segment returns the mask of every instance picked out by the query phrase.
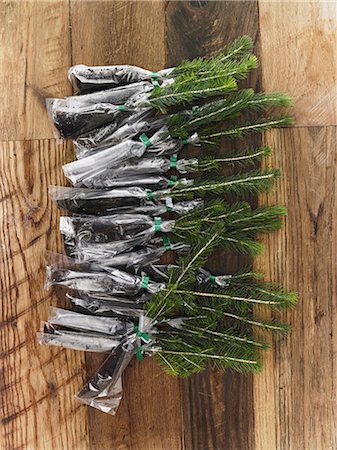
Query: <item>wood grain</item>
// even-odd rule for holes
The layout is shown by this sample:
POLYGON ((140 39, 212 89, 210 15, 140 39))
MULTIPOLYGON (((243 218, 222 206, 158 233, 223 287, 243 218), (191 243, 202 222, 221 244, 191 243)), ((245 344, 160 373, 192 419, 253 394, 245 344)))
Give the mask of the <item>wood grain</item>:
POLYGON ((44 290, 45 268, 45 249, 60 250, 61 242, 58 230, 58 210, 47 197, 48 184, 64 183, 59 166, 67 159, 67 144, 58 145, 52 140, 35 141, 0 143, 0 167, 2 176, 0 182, 0 259, 1 310, 0 325, 1 349, 1 431, 0 448, 4 450, 23 449, 88 449, 87 433, 88 429, 87 410, 80 407, 73 396, 84 381, 84 356, 79 352, 64 351, 38 345, 35 337, 41 321, 47 318, 49 305, 54 299, 52 293, 44 290))
MULTIPOLYGON (((190 450, 215 449, 254 449, 254 418, 252 377, 229 373, 221 373, 210 369, 203 373, 182 381, 182 406, 185 448, 190 450)), ((169 2, 167 10, 167 66, 175 65, 184 59, 189 59, 216 51, 242 34, 248 34, 253 38, 257 52, 259 47, 258 36, 258 10, 256 2, 169 2)), ((240 258, 237 254, 218 251, 210 267, 213 273, 220 274, 233 272, 248 261, 244 258, 240 258)), ((261 137, 255 137, 243 143, 225 142, 223 148, 224 152, 237 149, 241 146, 245 148, 250 145, 259 146, 261 137)), ((254 71, 246 82, 259 90, 259 71, 254 71)), ((253 198, 253 204, 257 200, 253 198)))
MULTIPOLYGON (((0 282, 2 298, 0 324, 1 352, 0 374, 1 392, 1 450, 23 449, 28 450, 127 450, 331 450, 336 448, 336 281, 336 155, 336 3, 328 2, 221 1, 54 1, 1 2, 0 7, 0 78, 2 97, 0 104, 0 256, 0 282), (263 239, 268 250, 256 263, 256 268, 265 272, 267 277, 299 292, 299 307, 282 316, 294 326, 288 338, 275 339, 273 350, 264 358, 265 370, 254 378, 209 371, 181 382, 164 374, 151 358, 132 362, 124 376, 124 397, 116 418, 79 405, 73 395, 99 363, 99 357, 37 345, 35 339, 40 320, 46 319, 49 303, 57 301, 52 294, 44 290, 44 249, 61 249, 61 240, 58 231, 58 211, 47 198, 48 184, 64 184, 60 165, 73 156, 69 144, 57 145, 53 133, 44 109, 44 96, 62 96, 72 92, 65 74, 70 63, 100 64, 117 63, 137 64, 155 70, 216 49, 245 32, 253 37, 262 66, 248 82, 258 89, 283 90, 295 96, 296 128, 268 132, 263 139, 275 149, 271 164, 282 167, 283 177, 274 193, 260 199, 260 204, 281 202, 290 208, 284 230, 263 239)), ((221 268, 216 262, 223 254, 214 255, 212 270, 220 272, 235 269, 241 260, 233 256, 221 268)), ((224 145, 224 151, 237 144, 224 145)), ((260 140, 255 138, 252 143, 259 146, 260 140)))
POLYGON ((284 450, 337 449, 336 426, 337 388, 334 374, 336 365, 336 341, 335 337, 337 326, 336 295, 336 234, 337 230, 336 209, 336 157, 337 131, 335 127, 278 130, 267 133, 266 139, 274 149, 273 163, 283 169, 283 176, 275 193, 267 195, 268 204, 281 203, 288 207, 289 213, 283 230, 275 235, 263 238, 268 247, 268 253, 259 260, 258 267, 263 270, 268 278, 298 292, 300 301, 297 308, 282 317, 292 324, 293 329, 290 336, 275 343, 275 349, 266 362, 264 372, 254 378, 255 431, 256 447, 262 450, 273 448, 284 450))
POLYGON ((160 0, 140 1, 106 1, 98 0, 91 1, 71 0, 72 54, 73 64, 101 65, 114 64, 125 64, 136 65, 154 70, 158 70, 164 67, 165 57, 165 2, 160 0))
POLYGON ((0 38, 2 43, 0 51, 0 89, 1 93, 0 112, 0 140, 44 139, 53 137, 53 130, 45 111, 45 97, 63 96, 71 92, 66 76, 70 64, 69 39, 69 9, 67 1, 41 1, 37 2, 25 1, 2 1, 0 5, 0 38))
MULTIPOLYGON (((124 379, 124 397, 117 415, 113 418, 93 409, 89 410, 90 436, 91 449, 96 450, 120 449, 179 450, 182 444, 181 402, 179 380, 165 375, 152 359, 147 358, 140 364, 134 361, 127 370, 124 379)), ((153 1, 139 2, 130 1, 126 2, 85 2, 71 1, 72 43, 72 59, 74 63, 85 63, 89 65, 95 65, 114 63, 139 65, 154 70, 165 68, 165 23, 164 2, 153 1)), ((100 357, 89 355, 87 359, 87 369, 89 373, 97 369, 100 362, 100 357)))
POLYGON ((337 3, 332 1, 318 1, 314 0, 302 1, 276 1, 259 0, 263 85, 265 90, 286 91, 294 97, 296 122, 296 126, 337 125, 337 3))

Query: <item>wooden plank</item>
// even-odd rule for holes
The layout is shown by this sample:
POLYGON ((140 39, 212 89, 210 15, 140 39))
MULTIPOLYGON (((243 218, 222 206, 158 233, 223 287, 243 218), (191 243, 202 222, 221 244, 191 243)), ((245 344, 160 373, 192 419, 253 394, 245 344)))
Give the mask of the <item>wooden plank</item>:
MULTIPOLYGON (((148 1, 99 2, 95 1, 85 2, 71 1, 72 43, 72 63, 84 63, 90 65, 123 64, 133 64, 154 70, 163 68, 165 61, 164 33, 165 29, 164 2, 148 1)), ((181 415, 181 403, 179 381, 164 374, 152 359, 147 358, 141 364, 135 360, 126 371, 124 379, 124 397, 116 416, 112 417, 91 409, 89 415, 91 449, 95 450, 137 448, 158 450, 181 449, 182 432, 181 415)), ((87 373, 94 371, 99 365, 99 357, 87 356, 87 373)))
POLYGON ((155 0, 145 1, 138 1, 126 0, 114 2, 97 0, 93 1, 71 0, 72 53, 72 64, 102 65, 113 64, 130 64, 155 70, 163 67, 165 55, 165 37, 164 2, 155 0))
POLYGON ((1 348, 1 431, 0 448, 4 450, 21 449, 45 450, 52 449, 88 449, 87 430, 87 412, 85 408, 80 408, 74 397, 84 381, 84 356, 79 352, 73 352, 37 345, 36 332, 39 328, 41 320, 46 320, 50 303, 54 300, 52 293, 44 290, 45 270, 45 249, 55 250, 62 248, 58 229, 58 214, 56 206, 48 199, 47 185, 64 183, 60 168, 61 163, 67 160, 67 150, 69 146, 65 144, 57 145, 55 140, 34 141, 0 143, 0 166, 2 175, 0 182, 0 257, 1 309, 0 326, 1 348))
POLYGON ((285 90, 295 98, 296 126, 337 125, 337 71, 336 67, 337 51, 337 3, 328 1, 290 1, 279 2, 259 0, 263 85, 265 90, 285 90))
MULTIPOLYGON (((252 377, 248 377, 228 372, 223 373, 208 370, 203 373, 182 381, 182 406, 184 430, 184 440, 185 448, 191 450, 221 449, 242 450, 254 449, 254 421, 252 377)), ((189 59, 212 52, 241 35, 248 34, 254 39, 258 53, 258 11, 256 2, 185 2, 169 2, 167 9, 167 43, 168 47, 167 66, 178 64, 182 59, 189 59)), ((217 252, 210 267, 217 274, 234 271, 247 260, 236 255, 221 252, 217 252)), ((236 148, 246 148, 250 145, 258 146, 260 142, 260 136, 251 140, 239 143, 235 142, 228 142, 224 145, 223 152, 236 148)), ((258 89, 259 81, 259 72, 257 71, 250 76, 247 84, 258 89)))
POLYGON ((335 380, 337 315, 336 308, 336 234, 337 230, 336 209, 336 157, 337 131, 335 127, 313 127, 273 131, 267 134, 266 139, 275 150, 273 164, 282 168, 283 174, 276 191, 267 197, 268 204, 281 203, 288 207, 289 213, 283 230, 263 240, 267 243, 267 254, 260 259, 258 266, 272 281, 278 282, 299 293, 299 305, 292 311, 281 315, 292 324, 293 329, 289 337, 277 341, 275 350, 269 356, 264 372, 254 378, 254 394, 256 447, 260 450, 278 449, 283 450, 337 449, 336 426, 337 393, 335 380))
POLYGON ((44 139, 53 137, 53 130, 45 111, 45 97, 63 96, 71 92, 66 76, 67 68, 70 64, 69 39, 69 17, 68 2, 64 0, 51 2, 5 1, 0 3, 0 40, 6 44, 1 46, 0 57, 0 90, 2 94, 0 105, 0 140, 44 139))

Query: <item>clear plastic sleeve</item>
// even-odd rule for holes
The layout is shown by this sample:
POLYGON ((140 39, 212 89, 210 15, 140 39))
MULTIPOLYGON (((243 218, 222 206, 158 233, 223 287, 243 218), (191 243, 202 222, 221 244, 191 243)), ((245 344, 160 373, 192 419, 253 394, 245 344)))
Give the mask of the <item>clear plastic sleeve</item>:
MULTIPOLYGON (((133 250, 134 246, 130 251, 116 254, 115 243, 113 242, 105 244, 82 244, 75 247, 72 256, 77 260, 81 262, 84 261, 99 264, 104 264, 105 266, 129 268, 130 267, 137 268, 152 264, 160 260, 160 259, 168 249, 176 252, 179 254, 187 254, 191 248, 187 245, 182 243, 176 243, 165 246, 163 245, 162 238, 154 238, 145 247, 138 250, 133 250)), ((121 241, 125 244, 133 245, 133 240, 129 241, 121 241)))
POLYGON ((166 116, 161 117, 155 117, 151 119, 135 121, 136 122, 127 121, 124 125, 120 127, 115 131, 111 137, 111 142, 118 143, 126 139, 130 139, 135 136, 139 134, 144 132, 151 133, 160 129, 168 121, 166 116))
MULTIPOLYGON (((151 216, 138 214, 116 214, 107 216, 78 216, 66 217, 64 216, 60 218, 60 231, 66 242, 70 243, 74 241, 78 242, 97 243, 102 243, 123 240, 129 240, 137 237, 141 233, 147 231, 150 238, 156 233, 156 224, 154 220, 151 216)), ((174 225, 174 221, 164 220, 160 220, 159 225, 159 231, 166 233, 171 232, 174 225)))
POLYGON ((201 199, 197 199, 179 202, 173 202, 172 198, 166 197, 164 201, 156 200, 156 204, 149 202, 145 204, 138 207, 127 207, 124 209, 120 208, 119 211, 123 212, 134 213, 144 213, 153 216, 160 216, 168 212, 173 212, 179 215, 185 214, 195 209, 203 208, 205 202, 201 199))
POLYGON ((150 71, 136 66, 128 65, 102 66, 87 66, 82 64, 73 66, 68 70, 68 77, 76 91, 81 93, 94 91, 111 88, 119 86, 142 81, 151 80, 154 76, 160 80, 161 79, 168 76, 173 69, 165 69, 154 74, 150 71))
POLYGON ((147 214, 153 216, 159 216, 168 212, 173 212, 181 215, 189 212, 195 209, 204 207, 204 203, 202 199, 197 199, 179 202, 173 202, 171 198, 167 196, 164 200, 146 201, 147 194, 145 190, 139 187, 110 190, 65 187, 63 186, 49 186, 49 196, 57 203, 60 208, 76 214, 93 215, 100 215, 104 216, 112 214, 135 214, 147 214))
MULTIPOLYGON (((135 301, 136 300, 121 297, 102 295, 89 295, 79 292, 71 293, 67 292, 66 296, 75 311, 96 316, 110 317, 135 318, 139 317, 144 311, 142 306, 143 302, 135 301)), ((144 298, 144 300, 150 299, 150 296, 144 298)))
POLYGON ((180 267, 179 266, 172 264, 152 264, 145 267, 144 268, 145 271, 149 277, 155 281, 162 282, 168 280, 169 269, 177 269, 180 267))
POLYGON ((107 190, 80 188, 73 188, 57 186, 49 186, 49 194, 52 199, 57 202, 59 207, 73 213, 89 215, 93 214, 98 215, 102 214, 105 215, 116 212, 121 207, 136 207, 146 203, 147 193, 144 189, 137 187, 118 189, 107 190))
POLYGON ((206 270, 202 268, 199 268, 196 272, 196 278, 198 283, 200 284, 211 283, 220 287, 227 287, 230 285, 230 281, 232 277, 232 275, 221 275, 215 276, 206 270))
POLYGON ((107 169, 116 167, 123 162, 136 157, 139 158, 145 153, 146 148, 142 142, 129 140, 116 145, 109 147, 104 150, 95 153, 85 158, 73 161, 63 166, 63 170, 66 177, 71 181, 73 185, 93 185, 93 181, 89 180, 99 179, 101 173, 106 171, 107 169))
POLYGON ((73 138, 114 121, 116 117, 122 113, 121 109, 118 105, 124 105, 130 97, 134 96, 138 98, 139 94, 151 91, 153 88, 152 83, 142 82, 103 91, 96 92, 79 96, 71 96, 63 99, 55 98, 47 98, 46 103, 47 111, 61 137, 66 138, 73 138))
POLYGON ((51 345, 69 349, 96 352, 110 352, 120 344, 121 340, 108 335, 104 335, 99 333, 83 332, 79 331, 58 329, 49 323, 42 323, 42 330, 37 335, 37 339, 40 344, 51 345))
POLYGON ((95 332, 113 336, 118 338, 122 338, 133 330, 133 323, 125 320, 121 320, 111 317, 101 317, 88 315, 77 312, 59 308, 51 307, 48 322, 54 326, 84 331, 95 332))
POLYGON ((111 172, 109 169, 103 171, 97 175, 95 174, 83 180, 82 184, 89 188, 115 188, 126 187, 139 186, 148 188, 152 190, 159 190, 164 189, 170 187, 171 180, 168 179, 160 175, 137 175, 121 177, 114 177, 116 171, 113 171, 111 177, 111 172))
POLYGON ((165 288, 165 284, 152 281, 146 276, 140 276, 131 274, 115 268, 104 266, 85 264, 78 264, 76 261, 57 254, 49 254, 48 257, 46 273, 46 288, 53 286, 62 286, 73 290, 82 291, 88 293, 104 293, 110 295, 120 294, 123 295, 137 295, 143 290, 153 294, 165 288))
POLYGON ((77 395, 77 399, 83 403, 96 408, 106 413, 115 414, 119 406, 122 397, 121 378, 123 372, 140 347, 144 353, 154 353, 160 349, 155 344, 153 326, 153 322, 145 316, 140 317, 138 328, 141 333, 145 333, 151 336, 150 341, 144 342, 140 336, 135 333, 131 335, 110 354, 96 373, 88 381, 77 395))
POLYGON ((198 158, 173 160, 162 157, 147 157, 144 154, 144 157, 131 159, 121 163, 118 167, 109 169, 102 173, 101 179, 107 178, 111 180, 120 178, 138 176, 142 174, 161 174, 169 171, 170 169, 175 168, 179 174, 185 174, 189 172, 194 172, 198 170, 198 158))
POLYGON ((166 125, 160 129, 151 137, 150 141, 152 145, 147 148, 149 153, 154 153, 159 156, 171 156, 175 154, 178 154, 181 149, 186 143, 190 143, 194 145, 199 145, 199 136, 195 133, 191 136, 184 143, 182 140, 173 138, 170 136, 169 131, 166 125))
POLYGON ((134 112, 130 112, 117 117, 117 120, 113 123, 102 126, 78 137, 74 141, 76 152, 76 157, 79 159, 88 156, 93 153, 120 142, 116 140, 114 133, 119 127, 123 127, 124 125, 133 124, 139 121, 153 120, 154 111, 151 107, 146 109, 138 110, 134 112))

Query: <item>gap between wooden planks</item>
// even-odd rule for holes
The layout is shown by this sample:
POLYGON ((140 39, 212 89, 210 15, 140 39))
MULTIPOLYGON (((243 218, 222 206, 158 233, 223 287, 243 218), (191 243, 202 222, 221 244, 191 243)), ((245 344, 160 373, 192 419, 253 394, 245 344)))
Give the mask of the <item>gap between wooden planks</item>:
MULTIPOLYGON (((38 449, 109 449, 113 448, 176 449, 308 449, 336 447, 334 417, 336 390, 334 381, 335 279, 334 251, 335 223, 332 213, 335 207, 336 81, 336 5, 330 2, 188 2, 69 2, 13 2, 0 4, 1 38, 6 44, 0 51, 1 91, 5 96, 0 105, 0 140, 31 140, 35 142, 1 143, 1 219, 2 357, 2 445, 5 450, 17 448, 38 449), (154 70, 217 48, 244 32, 260 37, 263 89, 282 89, 296 96, 297 125, 315 128, 272 132, 265 137, 275 148, 274 161, 282 167, 284 176, 274 197, 268 196, 268 202, 279 201, 288 204, 290 211, 285 230, 267 239, 268 251, 257 263, 270 277, 298 290, 302 304, 288 316, 294 327, 293 334, 283 342, 275 342, 274 350, 267 357, 265 371, 251 381, 237 376, 213 374, 195 377, 179 386, 177 380, 166 378, 151 359, 140 365, 135 361, 126 373, 124 401, 116 419, 79 406, 72 397, 85 378, 83 354, 37 347, 33 336, 40 320, 46 318, 49 299, 43 288, 44 248, 62 248, 57 229, 58 213, 46 196, 48 183, 64 184, 60 167, 72 154, 69 148, 44 139, 53 136, 43 105, 44 96, 61 96, 71 93, 65 72, 71 63, 103 64, 109 61, 143 65, 154 70)), ((88 359, 88 371, 96 368, 96 361, 88 359)))

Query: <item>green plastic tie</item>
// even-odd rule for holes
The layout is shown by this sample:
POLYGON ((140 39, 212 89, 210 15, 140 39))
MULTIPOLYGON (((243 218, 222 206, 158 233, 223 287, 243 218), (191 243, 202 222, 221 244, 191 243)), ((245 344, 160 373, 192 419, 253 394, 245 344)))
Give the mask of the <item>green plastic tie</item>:
POLYGON ((177 155, 172 155, 170 158, 170 168, 176 168, 177 160, 177 155))
POLYGON ((143 346, 139 346, 137 349, 136 354, 138 361, 142 361, 143 359, 143 346))
POLYGON ((136 332, 137 337, 140 337, 145 343, 149 343, 151 340, 151 338, 149 334, 144 332, 140 331, 138 326, 134 325, 134 332, 136 332))
POLYGON ((157 80, 159 78, 159 74, 156 72, 152 72, 150 76, 152 80, 157 80))
POLYGON ((156 217, 154 218, 155 232, 160 232, 161 230, 161 219, 160 217, 156 217))
POLYGON ((144 133, 139 136, 141 137, 139 137, 142 142, 145 146, 146 148, 151 146, 152 144, 152 143, 145 133, 144 133))
POLYGON ((157 80, 152 79, 152 83, 154 87, 155 91, 156 90, 160 88, 160 86, 157 80))
POLYGON ((177 176, 173 175, 172 175, 170 180, 168 180, 168 185, 169 187, 173 187, 176 184, 177 180, 177 176))
POLYGON ((183 142, 181 143, 185 145, 189 144, 189 139, 187 138, 185 139, 184 139, 180 142, 183 142))
POLYGON ((119 111, 125 111, 125 105, 118 105, 117 108, 119 111))
POLYGON ((153 200, 154 196, 153 192, 150 190, 146 190, 146 194, 147 200, 153 200))
POLYGON ((210 281, 212 284, 216 284, 216 279, 217 277, 213 275, 209 275, 211 276, 209 277, 210 281))
POLYGON ((141 280, 140 288, 142 289, 146 289, 148 286, 150 279, 148 276, 143 276, 141 280))
POLYGON ((164 248, 166 251, 171 250, 171 244, 168 236, 167 235, 163 235, 162 237, 163 243, 164 248))

